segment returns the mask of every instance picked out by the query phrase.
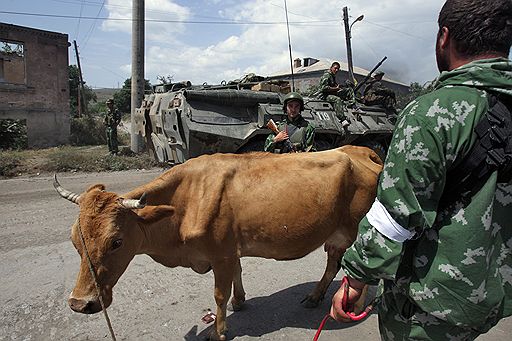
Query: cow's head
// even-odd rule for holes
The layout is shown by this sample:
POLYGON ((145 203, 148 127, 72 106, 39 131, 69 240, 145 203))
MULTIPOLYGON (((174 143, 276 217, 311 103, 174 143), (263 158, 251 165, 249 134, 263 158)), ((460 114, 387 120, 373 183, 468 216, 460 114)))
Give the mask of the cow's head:
POLYGON ((138 200, 124 199, 113 193, 105 191, 103 185, 93 185, 85 192, 79 195, 66 190, 60 186, 55 175, 54 186, 61 196, 79 205, 80 209, 79 217, 72 226, 71 237, 72 242, 81 257, 80 269, 75 286, 68 301, 70 308, 77 312, 92 314, 102 310, 96 286, 98 283, 105 308, 112 303, 112 289, 135 255, 139 253, 144 239, 144 230, 147 220, 160 220, 163 216, 172 214, 172 209, 168 206, 163 207, 157 206, 149 207, 145 214, 141 212, 145 205, 145 194, 138 200), (96 281, 91 272, 90 266, 94 269, 96 281))

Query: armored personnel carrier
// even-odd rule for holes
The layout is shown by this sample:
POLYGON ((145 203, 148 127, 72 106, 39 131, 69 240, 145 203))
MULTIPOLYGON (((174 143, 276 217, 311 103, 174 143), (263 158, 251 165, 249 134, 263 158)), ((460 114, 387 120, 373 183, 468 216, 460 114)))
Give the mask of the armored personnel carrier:
MULTIPOLYGON (((285 94, 271 91, 256 91, 250 89, 276 90, 271 84, 244 82, 214 86, 208 85, 194 86, 188 82, 161 85, 153 87, 153 93, 146 95, 141 106, 136 112, 136 120, 140 133, 144 136, 150 153, 159 161, 173 164, 182 163, 189 159, 203 154, 222 153, 239 153, 263 150, 264 142, 270 132, 266 125, 270 118, 276 121, 283 119, 282 100, 285 94)), ((346 115, 350 121, 350 125, 344 129, 336 116, 332 103, 321 99, 304 97, 305 109, 302 114, 305 119, 312 122, 316 128, 315 145, 317 151, 334 148, 347 144, 369 146, 383 156, 389 145, 394 125, 394 114, 387 113, 384 108, 359 106, 358 110, 347 108, 346 115)))

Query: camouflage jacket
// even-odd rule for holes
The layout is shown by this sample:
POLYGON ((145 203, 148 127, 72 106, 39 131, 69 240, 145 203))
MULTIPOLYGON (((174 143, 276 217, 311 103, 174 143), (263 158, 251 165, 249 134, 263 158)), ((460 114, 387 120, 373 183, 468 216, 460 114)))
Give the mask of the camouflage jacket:
POLYGON ((379 181, 377 199, 368 213, 360 223, 358 238, 343 256, 342 267, 348 275, 367 283, 375 283, 380 279, 394 282, 394 293, 407 297, 424 311, 452 324, 473 328, 483 333, 496 324, 499 319, 512 314, 512 183, 497 183, 497 172, 493 173, 481 189, 476 192, 469 203, 459 201, 447 207, 440 207, 439 201, 448 180, 445 174, 467 154, 475 140, 473 129, 488 108, 488 91, 512 97, 512 65, 510 60, 499 58, 476 61, 440 75, 436 82, 435 90, 412 101, 399 116, 387 158, 379 181), (403 254, 410 239, 417 239, 409 259, 403 254))
POLYGON ((104 124, 108 127, 112 128, 117 127, 121 120, 121 113, 116 109, 112 109, 114 110, 107 109, 104 120, 104 124))
POLYGON ((330 86, 331 87, 336 87, 338 84, 335 79, 335 75, 333 74, 328 70, 322 76, 319 82, 319 89, 322 95, 322 96, 324 100, 326 96, 330 94, 328 90, 330 86))
MULTIPOLYGON (((300 115, 294 121, 290 121, 287 116, 285 120, 276 123, 280 131, 287 131, 291 142, 294 146, 296 151, 302 152, 307 151, 312 151, 313 147, 315 131, 314 126, 306 120, 300 115)), ((267 138, 265 142, 264 151, 276 153, 286 153, 290 152, 284 141, 275 143, 272 141, 277 134, 271 133, 267 138)))

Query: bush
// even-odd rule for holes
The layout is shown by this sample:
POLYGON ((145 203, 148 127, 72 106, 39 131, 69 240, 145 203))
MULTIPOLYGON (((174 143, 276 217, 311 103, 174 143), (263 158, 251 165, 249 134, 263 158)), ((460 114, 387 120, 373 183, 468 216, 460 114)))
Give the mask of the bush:
POLYGON ((50 173, 72 171, 89 172, 116 171, 134 169, 147 169, 157 167, 167 168, 170 165, 158 163, 147 154, 135 154, 127 147, 121 147, 119 155, 115 156, 111 155, 108 151, 107 146, 65 146, 33 150, 18 150, 0 151, 0 178, 6 178, 21 175, 33 175, 50 172, 50 173))
POLYGON ((13 149, 17 150, 22 149, 26 149, 28 146, 28 142, 26 122, 25 120, 6 119, 2 119, 0 122, 0 149, 13 149))
POLYGON ((21 159, 20 155, 17 154, 12 152, 0 152, 0 176, 4 177, 8 177, 15 176, 17 173, 18 166, 21 164, 21 159))
POLYGON ((87 115, 79 118, 71 118, 71 126, 70 143, 77 146, 92 145, 99 145, 106 144, 106 133, 102 118, 87 115))
POLYGON ((79 147, 79 150, 75 147, 63 147, 55 148, 48 156, 48 161, 41 166, 41 170, 51 172, 80 171, 87 172, 114 171, 149 168, 159 166, 159 164, 146 154, 142 154, 138 155, 133 153, 127 148, 121 148, 121 155, 112 155, 108 153, 106 146, 100 147, 79 147))

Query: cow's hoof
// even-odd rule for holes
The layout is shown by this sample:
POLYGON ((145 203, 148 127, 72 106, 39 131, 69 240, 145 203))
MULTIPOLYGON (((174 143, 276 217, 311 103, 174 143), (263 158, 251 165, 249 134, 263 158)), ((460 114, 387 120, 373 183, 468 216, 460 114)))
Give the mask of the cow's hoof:
POLYGON ((239 301, 235 301, 233 298, 230 303, 227 307, 227 310, 237 312, 235 311, 239 311, 243 309, 245 300, 239 301))
POLYGON ((225 341, 227 340, 227 336, 224 334, 222 334, 218 335, 217 333, 213 332, 210 336, 209 340, 212 341, 225 341))
POLYGON ((313 299, 310 295, 308 295, 301 301, 301 305, 306 308, 314 308, 318 307, 319 303, 319 300, 317 300, 313 299))
POLYGON ((213 327, 210 333, 209 334, 209 340, 212 341, 224 341, 228 340, 227 336, 228 330, 227 328, 220 332, 217 331, 216 326, 213 326, 213 327))

